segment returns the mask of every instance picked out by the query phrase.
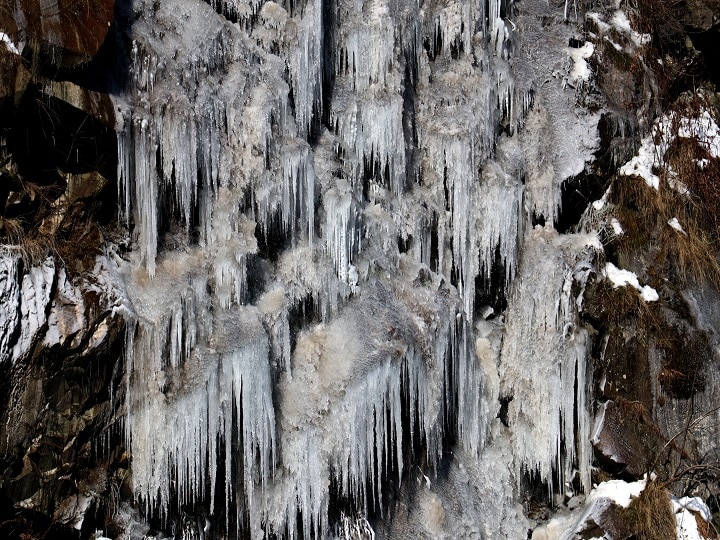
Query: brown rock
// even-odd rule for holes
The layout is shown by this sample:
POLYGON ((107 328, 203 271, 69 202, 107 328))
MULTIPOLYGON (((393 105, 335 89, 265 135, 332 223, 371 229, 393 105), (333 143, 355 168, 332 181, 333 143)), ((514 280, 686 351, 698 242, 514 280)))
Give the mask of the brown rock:
POLYGON ((18 10, 0 10, 0 27, 18 47, 21 53, 23 44, 32 47, 34 57, 41 56, 43 62, 49 62, 56 67, 68 67, 86 62, 96 55, 105 38, 113 18, 115 0, 18 0, 18 10))
POLYGON ((52 81, 43 88, 43 93, 51 96, 63 101, 95 118, 111 128, 115 128, 115 117, 113 103, 107 94, 93 91, 87 89, 68 81, 52 81))
POLYGON ((720 21, 720 0, 693 0, 686 3, 686 8, 683 12, 682 23, 689 30, 695 32, 703 32, 709 30, 720 21))

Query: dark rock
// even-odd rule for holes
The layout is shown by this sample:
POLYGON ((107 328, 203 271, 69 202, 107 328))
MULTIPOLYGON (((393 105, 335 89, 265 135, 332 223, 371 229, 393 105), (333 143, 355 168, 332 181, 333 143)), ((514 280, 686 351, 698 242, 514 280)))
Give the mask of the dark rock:
POLYGON ((76 66, 87 62, 98 53, 113 19, 114 0, 96 0, 91 3, 86 0, 19 0, 16 10, 0 10, 0 26, 14 43, 22 55, 32 59, 33 71, 76 66))
POLYGON ((658 428, 649 417, 646 410, 640 403, 620 402, 607 401, 604 406, 604 411, 599 420, 593 439, 593 444, 595 448, 605 459, 621 467, 624 473, 635 478, 640 478, 652 465, 651 461, 654 456, 653 450, 662 447, 664 440, 658 428))
POLYGON ((689 32, 694 33, 707 31, 720 22, 720 0, 692 0, 687 2, 682 14, 682 22, 689 32))

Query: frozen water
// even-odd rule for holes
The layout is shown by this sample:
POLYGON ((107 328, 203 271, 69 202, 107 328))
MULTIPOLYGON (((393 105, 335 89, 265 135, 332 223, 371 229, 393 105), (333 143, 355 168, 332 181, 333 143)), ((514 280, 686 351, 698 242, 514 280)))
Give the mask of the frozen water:
MULTIPOLYGON (((202 504, 239 518, 227 528, 247 526, 250 537, 319 538, 335 530, 368 532, 367 516, 388 507, 390 481, 402 490, 421 462, 432 488, 453 435, 458 457, 448 487, 464 482, 469 468, 481 475, 465 493, 482 498, 494 474, 510 492, 500 502, 474 502, 455 534, 516 535, 528 526, 514 500, 523 470, 537 470, 549 485, 574 478, 589 488, 588 334, 577 325, 578 298, 600 248, 596 237, 558 235, 551 228, 559 213, 562 182, 581 171, 597 145, 597 114, 576 113, 576 91, 592 77, 586 62, 593 48, 568 50, 568 28, 544 29, 539 18, 553 14, 551 5, 534 0, 521 6, 501 0, 475 4, 460 0, 420 4, 395 0, 282 3, 225 1, 157 3, 141 0, 135 5, 130 89, 117 99, 120 193, 123 217, 132 226, 134 251, 122 265, 130 296, 116 307, 128 318, 127 436, 132 456, 134 490, 147 512, 166 516, 180 506, 202 504), (511 301, 505 314, 476 304, 476 282, 493 282, 498 266, 511 301), (508 429, 497 426, 495 402, 511 395, 508 429), (352 522, 331 523, 331 501, 353 509, 352 522), (532 219, 543 216, 549 228, 526 232, 532 219), (483 513, 494 514, 481 525, 472 519, 483 513)), ((457 506, 455 498, 429 491, 420 496, 427 510, 457 506)))
POLYGON ((590 417, 586 395, 591 375, 588 366, 589 335, 578 323, 577 300, 572 294, 574 281, 583 284, 601 247, 595 237, 560 236, 551 229, 536 228, 526 239, 523 262, 520 266, 507 316, 506 335, 500 361, 501 395, 511 399, 508 411, 508 422, 512 429, 516 467, 538 472, 551 491, 554 481, 561 487, 573 479, 575 469, 585 490, 589 489, 591 454, 589 445, 590 417), (563 444, 566 452, 560 452, 563 444))

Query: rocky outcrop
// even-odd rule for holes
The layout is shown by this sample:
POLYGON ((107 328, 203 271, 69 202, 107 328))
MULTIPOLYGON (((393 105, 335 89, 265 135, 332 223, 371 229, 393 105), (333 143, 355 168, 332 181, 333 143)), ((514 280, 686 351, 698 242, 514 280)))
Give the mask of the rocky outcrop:
POLYGON ((0 29, 5 35, 4 41, 7 48, 31 60, 32 71, 46 71, 55 72, 59 69, 78 66, 91 60, 98 52, 104 41, 113 20, 115 0, 97 0, 90 3, 85 0, 18 0, 12 9, 8 6, 0 11, 0 29))
POLYGON ((7 539, 42 538, 88 537, 96 527, 91 516, 102 516, 112 502, 112 484, 117 489, 123 483, 113 475, 123 461, 117 415, 122 406, 121 357, 126 313, 112 256, 103 250, 115 213, 115 110, 107 95, 81 81, 66 80, 97 57, 106 39, 114 17, 114 1, 61 0, 49 2, 29 0, 0 8, 0 243, 0 329, 0 536, 7 539))

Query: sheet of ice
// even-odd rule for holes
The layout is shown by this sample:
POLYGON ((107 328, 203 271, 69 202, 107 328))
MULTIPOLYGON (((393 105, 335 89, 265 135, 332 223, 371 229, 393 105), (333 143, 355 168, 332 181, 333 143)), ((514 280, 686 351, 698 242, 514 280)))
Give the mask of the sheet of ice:
POLYGON ((68 281, 66 270, 61 267, 57 273, 57 286, 54 299, 52 300, 47 321, 47 329, 42 343, 46 348, 55 345, 66 346, 71 349, 77 348, 84 333, 87 323, 85 316, 85 306, 83 294, 79 287, 74 286, 68 281))
POLYGON ((18 273, 19 255, 14 253, 0 252, 0 328, 4 329, 0 336, 0 364, 7 362, 13 357, 12 353, 13 345, 12 338, 21 319, 19 305, 21 294, 21 285, 18 273))
POLYGON ((49 257, 39 265, 30 267, 23 275, 20 291, 19 306, 19 316, 22 323, 20 327, 20 334, 13 348, 12 356, 16 361, 28 353, 33 345, 39 330, 47 323, 48 306, 51 298, 56 270, 55 261, 49 257))

